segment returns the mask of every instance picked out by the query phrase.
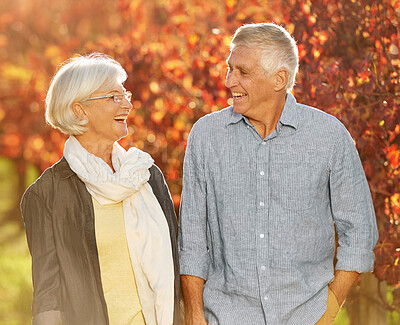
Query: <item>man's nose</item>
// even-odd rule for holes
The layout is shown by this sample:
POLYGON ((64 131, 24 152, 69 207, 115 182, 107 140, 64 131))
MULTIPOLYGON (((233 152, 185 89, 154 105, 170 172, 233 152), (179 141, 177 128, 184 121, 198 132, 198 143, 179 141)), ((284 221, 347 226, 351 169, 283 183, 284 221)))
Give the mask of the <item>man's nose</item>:
POLYGON ((233 71, 231 71, 227 73, 225 85, 228 88, 230 88, 238 84, 238 79, 233 71))

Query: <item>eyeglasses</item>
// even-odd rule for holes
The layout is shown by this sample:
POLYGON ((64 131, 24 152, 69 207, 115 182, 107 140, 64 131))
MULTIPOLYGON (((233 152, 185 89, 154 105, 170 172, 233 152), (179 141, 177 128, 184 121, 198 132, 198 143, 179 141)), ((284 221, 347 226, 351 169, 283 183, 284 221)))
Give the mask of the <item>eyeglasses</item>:
POLYGON ((114 103, 119 103, 123 100, 124 96, 128 101, 129 102, 131 102, 132 97, 132 93, 129 91, 127 91, 122 94, 113 94, 102 96, 89 98, 85 101, 100 99, 108 98, 112 98, 114 103))

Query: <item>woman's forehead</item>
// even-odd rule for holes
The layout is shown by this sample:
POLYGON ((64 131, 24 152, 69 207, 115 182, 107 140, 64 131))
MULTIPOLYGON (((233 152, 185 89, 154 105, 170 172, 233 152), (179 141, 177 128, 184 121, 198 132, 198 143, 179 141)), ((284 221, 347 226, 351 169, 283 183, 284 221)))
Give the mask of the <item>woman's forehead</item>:
POLYGON ((126 91, 126 90, 122 84, 122 83, 119 82, 117 80, 113 85, 111 84, 104 85, 98 89, 95 93, 96 94, 101 92, 102 93, 111 93, 115 92, 122 93, 126 91))

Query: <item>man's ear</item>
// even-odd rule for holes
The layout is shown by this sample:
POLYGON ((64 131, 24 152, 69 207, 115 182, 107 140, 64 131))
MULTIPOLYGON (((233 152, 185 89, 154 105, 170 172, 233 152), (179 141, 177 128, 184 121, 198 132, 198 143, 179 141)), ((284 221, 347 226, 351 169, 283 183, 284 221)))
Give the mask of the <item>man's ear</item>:
POLYGON ((81 120, 86 120, 87 118, 87 116, 83 106, 79 103, 75 103, 72 105, 72 109, 75 115, 81 120))
POLYGON ((286 87, 288 80, 288 73, 286 69, 282 69, 275 73, 275 85, 274 90, 276 91, 280 91, 286 88, 286 87))

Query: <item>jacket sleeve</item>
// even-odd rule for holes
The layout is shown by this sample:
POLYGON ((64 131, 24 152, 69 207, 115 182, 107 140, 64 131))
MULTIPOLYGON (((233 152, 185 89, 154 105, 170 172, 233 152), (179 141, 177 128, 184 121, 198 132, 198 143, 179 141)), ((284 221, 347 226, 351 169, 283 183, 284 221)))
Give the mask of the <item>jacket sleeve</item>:
POLYGON ((172 244, 176 244, 178 228, 178 224, 173 202, 172 198, 162 172, 155 164, 151 168, 151 176, 149 182, 152 188, 153 192, 157 199, 166 217, 170 231, 172 244))
POLYGON ((177 243, 178 229, 178 224, 173 202, 166 182, 160 169, 155 164, 151 168, 151 176, 149 182, 152 188, 153 192, 160 204, 165 215, 168 225, 170 233, 171 245, 174 264, 174 274, 175 272, 174 286, 175 290, 174 295, 174 319, 173 324, 176 325, 183 323, 182 319, 183 317, 183 310, 181 306, 180 278, 179 271, 179 263, 177 243))
POLYGON ((61 299, 60 288, 59 266, 55 247, 52 220, 51 212, 46 207, 43 201, 35 191, 34 185, 25 192, 21 202, 21 210, 25 225, 28 245, 32 260, 33 299, 32 310, 33 318, 32 325, 64 325, 60 299, 61 299))
POLYGON ((360 159, 353 141, 347 130, 343 127, 336 142, 331 163, 330 182, 331 204, 332 213, 339 239, 339 245, 337 253, 337 259, 336 270, 355 271, 359 273, 368 272, 372 271, 374 263, 374 254, 373 250, 376 244, 378 237, 377 227, 373 204, 370 192, 360 159))

